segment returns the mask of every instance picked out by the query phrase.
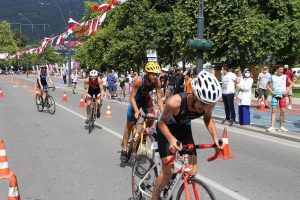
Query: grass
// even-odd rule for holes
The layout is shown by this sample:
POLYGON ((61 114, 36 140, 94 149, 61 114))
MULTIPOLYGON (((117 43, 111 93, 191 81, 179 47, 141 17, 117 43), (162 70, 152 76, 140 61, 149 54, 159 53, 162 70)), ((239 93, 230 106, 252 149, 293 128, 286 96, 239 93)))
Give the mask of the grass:
POLYGON ((293 88, 292 92, 293 90, 293 97, 300 98, 300 88, 293 88))

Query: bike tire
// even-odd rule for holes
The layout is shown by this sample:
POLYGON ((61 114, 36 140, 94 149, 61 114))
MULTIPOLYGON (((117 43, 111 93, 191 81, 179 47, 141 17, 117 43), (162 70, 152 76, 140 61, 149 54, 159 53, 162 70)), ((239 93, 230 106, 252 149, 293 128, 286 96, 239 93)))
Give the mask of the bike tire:
POLYGON ((92 104, 91 106, 91 110, 89 118, 89 135, 91 133, 93 129, 93 125, 94 121, 93 119, 94 115, 94 109, 92 104))
POLYGON ((35 98, 36 106, 38 111, 41 112, 42 112, 44 108, 43 103, 44 105, 43 99, 44 98, 40 97, 40 102, 39 104, 37 98, 35 98))
MULTIPOLYGON (((191 177, 191 181, 189 183, 190 193, 191 199, 195 199, 193 195, 192 183, 198 184, 197 185, 197 189, 201 200, 216 200, 214 195, 208 186, 202 181, 194 177, 191 177)), ((176 200, 181 200, 186 199, 184 187, 184 183, 183 182, 179 189, 177 195, 176 200)))
MULTIPOLYGON (((142 154, 149 156, 150 156, 151 159, 154 160, 155 153, 155 149, 151 149, 151 144, 155 141, 152 135, 148 135, 147 133, 144 133, 144 138, 147 138, 144 140, 147 140, 148 145, 148 149, 146 149, 146 146, 143 141, 142 151, 141 155, 142 154), (149 154, 146 153, 150 152, 149 153, 149 154)), ((140 145, 140 141, 141 137, 140 136, 135 144, 136 145, 135 148, 136 153, 138 153, 140 145)))
POLYGON ((49 94, 47 99, 48 103, 47 108, 50 114, 54 114, 56 110, 56 106, 54 98, 51 96, 49 94))
MULTIPOLYGON (((138 185, 140 182, 151 169, 155 163, 152 159, 147 156, 143 154, 136 156, 136 158, 134 164, 132 167, 132 178, 131 182, 133 199, 138 200, 151 199, 151 198, 147 196, 142 194, 138 187, 138 185)), ((154 170, 148 174, 146 178, 141 186, 150 196, 152 196, 152 192, 155 181, 157 177, 156 168, 153 168, 154 170)))

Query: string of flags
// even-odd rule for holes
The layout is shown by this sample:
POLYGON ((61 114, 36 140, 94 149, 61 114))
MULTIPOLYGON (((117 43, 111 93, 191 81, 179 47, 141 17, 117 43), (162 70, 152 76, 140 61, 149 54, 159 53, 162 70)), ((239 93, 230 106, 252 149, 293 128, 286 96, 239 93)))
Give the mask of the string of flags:
POLYGON ((31 54, 43 54, 47 46, 50 45, 56 46, 65 45, 71 47, 78 45, 82 45, 85 43, 82 41, 71 41, 69 42, 65 40, 76 31, 78 36, 84 35, 85 36, 96 35, 100 27, 106 18, 108 12, 117 6, 118 6, 125 2, 125 0, 111 0, 111 2, 107 4, 95 5, 91 8, 93 13, 102 12, 99 16, 89 20, 81 22, 77 22, 71 18, 69 19, 68 24, 67 30, 59 35, 50 38, 46 38, 42 41, 41 46, 35 48, 27 49, 20 51, 13 55, 9 55, 5 58, 0 58, 1 59, 19 59, 21 56, 31 54))

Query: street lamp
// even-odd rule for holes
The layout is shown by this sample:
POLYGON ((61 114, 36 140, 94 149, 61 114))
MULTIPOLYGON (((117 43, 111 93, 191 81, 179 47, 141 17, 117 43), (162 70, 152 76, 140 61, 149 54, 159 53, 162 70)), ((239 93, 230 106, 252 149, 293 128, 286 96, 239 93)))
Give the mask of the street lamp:
MULTIPOLYGON (((18 13, 18 14, 26 19, 32 26, 32 31, 34 29, 34 25, 27 17, 20 13, 18 13)), ((38 32, 36 31, 38 30, 35 30, 39 40, 40 38, 40 36, 38 32)))

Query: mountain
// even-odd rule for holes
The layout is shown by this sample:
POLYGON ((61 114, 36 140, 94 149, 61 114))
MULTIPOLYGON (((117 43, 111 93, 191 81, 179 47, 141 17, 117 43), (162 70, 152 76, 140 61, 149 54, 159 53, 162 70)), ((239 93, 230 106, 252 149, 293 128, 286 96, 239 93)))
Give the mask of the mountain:
POLYGON ((68 23, 69 16, 75 20, 78 21, 83 17, 84 13, 84 0, 0 0, 0 21, 6 20, 10 23, 18 23, 16 24, 11 24, 11 28, 20 30, 21 32, 29 37, 31 42, 36 40, 41 41, 44 37, 55 36, 63 32, 66 26, 65 23, 68 23), (35 25, 32 30, 30 23, 34 24, 38 24, 40 25, 35 25), (22 15, 18 14, 21 13, 22 15))

